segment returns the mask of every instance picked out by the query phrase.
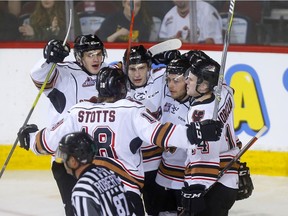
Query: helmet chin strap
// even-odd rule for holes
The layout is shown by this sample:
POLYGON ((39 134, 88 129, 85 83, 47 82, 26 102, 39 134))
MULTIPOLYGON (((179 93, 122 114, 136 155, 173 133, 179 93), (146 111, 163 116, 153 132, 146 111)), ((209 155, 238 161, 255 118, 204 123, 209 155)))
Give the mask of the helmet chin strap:
POLYGON ((78 170, 81 165, 81 164, 78 160, 78 166, 75 168, 70 167, 68 163, 66 161, 66 165, 72 172, 72 176, 76 178, 77 180, 77 178, 76 174, 77 168, 78 170))
POLYGON ((206 94, 210 91, 209 89, 205 92, 203 93, 199 92, 198 88, 200 84, 197 84, 196 89, 195 89, 197 93, 201 94, 200 95, 193 98, 197 99, 200 98, 206 94))

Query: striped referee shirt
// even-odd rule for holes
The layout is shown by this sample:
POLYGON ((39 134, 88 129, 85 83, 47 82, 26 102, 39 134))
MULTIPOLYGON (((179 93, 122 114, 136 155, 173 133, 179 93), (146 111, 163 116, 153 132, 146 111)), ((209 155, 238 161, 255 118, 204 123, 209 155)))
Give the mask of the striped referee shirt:
POLYGON ((98 167, 94 165, 89 165, 84 171, 78 180, 72 192, 72 202, 74 210, 74 214, 77 216, 102 216, 121 215, 125 216, 130 215, 128 207, 128 203, 120 179, 116 176, 114 172, 102 167, 98 167))

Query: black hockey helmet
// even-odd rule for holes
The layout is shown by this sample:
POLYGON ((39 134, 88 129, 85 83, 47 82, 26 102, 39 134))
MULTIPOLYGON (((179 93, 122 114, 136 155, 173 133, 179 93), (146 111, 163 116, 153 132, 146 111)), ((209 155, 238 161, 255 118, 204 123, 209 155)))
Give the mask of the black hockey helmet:
POLYGON ((200 50, 191 50, 181 55, 181 58, 186 59, 191 63, 189 64, 194 64, 195 66, 195 64, 203 61, 207 61, 211 59, 207 54, 200 50))
POLYGON ((98 154, 98 148, 93 139, 90 135, 84 132, 72 132, 74 133, 65 134, 67 135, 63 136, 59 143, 58 149, 56 153, 56 159, 60 158, 65 161, 71 156, 75 157, 80 163, 84 164, 91 163, 95 155, 98 154))
POLYGON ((134 64, 147 63, 148 67, 150 67, 152 63, 152 57, 151 55, 143 45, 138 45, 140 46, 132 46, 130 49, 130 53, 129 53, 127 48, 124 54, 123 60, 125 70, 126 72, 126 68, 125 68, 127 65, 134 64), (127 55, 129 54, 129 59, 127 56, 127 55), (128 59, 128 63, 127 61, 128 59))
POLYGON ((126 84, 127 80, 126 76, 123 71, 119 68, 109 67, 104 67, 98 72, 98 77, 96 81, 96 88, 99 94, 98 96, 101 97, 116 97, 117 99, 121 99, 126 97, 127 92, 127 88, 126 84))
POLYGON ((81 63, 81 59, 83 56, 83 52, 84 52, 92 50, 98 50, 98 49, 102 50, 103 56, 104 57, 103 60, 104 61, 105 56, 107 56, 106 50, 102 41, 95 35, 90 34, 88 35, 81 35, 77 37, 74 41, 74 55, 77 62, 81 63))
POLYGON ((204 80, 209 82, 209 89, 211 92, 218 83, 219 74, 220 70, 220 65, 214 60, 210 58, 209 60, 204 60, 206 61, 199 62, 191 66, 187 71, 188 73, 190 72, 196 76, 198 77, 198 79, 197 84, 201 84, 204 80))
POLYGON ((191 67, 191 65, 187 59, 186 59, 176 58, 178 59, 173 59, 166 67, 166 75, 173 74, 184 75, 187 70, 187 69, 191 67))

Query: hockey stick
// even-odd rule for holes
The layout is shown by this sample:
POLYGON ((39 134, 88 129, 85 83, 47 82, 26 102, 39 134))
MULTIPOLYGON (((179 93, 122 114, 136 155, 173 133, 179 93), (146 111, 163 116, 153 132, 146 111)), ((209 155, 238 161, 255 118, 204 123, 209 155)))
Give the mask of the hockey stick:
POLYGON ((133 36, 133 30, 135 14, 134 13, 134 0, 130 0, 130 6, 131 14, 130 27, 129 32, 128 45, 127 52, 125 69, 128 74, 129 61, 131 49, 133 36))
POLYGON ((238 161, 243 154, 257 141, 267 130, 268 129, 267 126, 264 125, 257 133, 237 154, 223 169, 219 172, 216 182, 211 185, 204 193, 203 195, 207 194, 207 193, 215 184, 215 183, 219 181, 219 180, 225 173, 228 170, 232 167, 234 163, 238 161))
POLYGON ((171 39, 164 41, 157 44, 156 44, 148 49, 148 50, 151 54, 153 56, 159 53, 164 52, 170 50, 179 49, 182 45, 182 43, 180 39, 171 39))
MULTIPOLYGON (((26 118, 24 122, 22 127, 26 126, 37 104, 40 98, 40 97, 44 90, 50 77, 56 66, 56 63, 53 63, 47 75, 43 84, 42 84, 41 88, 38 93, 26 118)), ((13 154, 19 140, 18 139, 18 135, 6 159, 0 173, 0 180, 13 154)), ((70 9, 69 19, 69 23, 66 35, 62 45, 64 46, 65 45, 68 38, 71 26, 72 20, 72 10, 70 9)))
POLYGON ((227 56, 227 52, 230 41, 230 34, 233 21, 235 4, 235 0, 230 0, 229 11, 227 21, 227 26, 224 38, 224 44, 221 61, 221 65, 219 73, 218 83, 214 93, 216 98, 215 99, 215 105, 213 115, 213 120, 217 120, 219 104, 221 99, 221 94, 222 86, 224 78, 224 72, 227 56))

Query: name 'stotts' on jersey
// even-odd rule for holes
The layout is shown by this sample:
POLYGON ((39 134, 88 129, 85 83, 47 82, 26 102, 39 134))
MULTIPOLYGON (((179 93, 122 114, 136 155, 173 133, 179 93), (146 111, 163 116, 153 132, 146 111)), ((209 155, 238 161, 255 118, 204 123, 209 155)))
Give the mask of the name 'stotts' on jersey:
POLYGON ((43 129, 37 133, 31 133, 30 145, 32 150, 37 154, 42 153, 53 154, 57 148, 58 142, 63 135, 76 131, 84 131, 93 136, 96 142, 100 145, 99 154, 103 156, 108 156, 120 161, 133 177, 144 180, 144 174, 142 166, 142 159, 140 149, 142 141, 152 143, 161 147, 165 147, 174 146, 182 148, 191 148, 195 145, 191 145, 186 135, 187 127, 182 125, 174 125, 170 123, 162 124, 153 117, 147 110, 145 106, 137 102, 126 99, 122 99, 112 103, 103 103, 95 104, 88 102, 83 102, 72 107, 65 119, 51 127, 43 129))
POLYGON ((91 166, 88 171, 83 174, 76 185, 73 190, 72 198, 72 202, 74 206, 74 211, 77 212, 77 215, 96 215, 95 209, 99 213, 104 216, 117 215, 121 215, 125 216, 130 215, 128 206, 128 202, 126 198, 124 189, 119 178, 111 171, 107 169, 99 167, 91 166), (88 203, 92 201, 96 207, 92 209, 85 208, 85 203, 88 203), (94 181, 93 185, 90 184, 91 181, 94 181), (93 201, 91 200, 93 196, 93 201))

